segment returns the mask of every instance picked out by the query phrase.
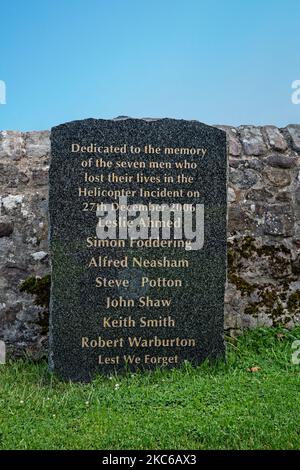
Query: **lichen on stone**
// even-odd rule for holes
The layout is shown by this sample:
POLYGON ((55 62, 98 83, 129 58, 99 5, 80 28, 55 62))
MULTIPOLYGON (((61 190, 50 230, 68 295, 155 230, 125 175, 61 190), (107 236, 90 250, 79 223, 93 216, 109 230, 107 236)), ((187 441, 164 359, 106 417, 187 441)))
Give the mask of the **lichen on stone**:
POLYGON ((292 293, 291 293, 288 299, 287 305, 290 312, 294 312, 295 313, 300 307, 300 289, 299 289, 292 293))
MULTIPOLYGON (((268 126, 259 127, 243 126, 236 128, 229 126, 220 126, 227 134, 229 153, 229 166, 234 169, 231 176, 228 218, 228 278, 225 326, 234 335, 248 327, 253 327, 268 316, 270 325, 300 322, 300 257, 299 253, 300 243, 300 125, 290 125, 284 129, 268 126), (254 322, 248 322, 248 317, 256 318, 254 322), (248 287, 255 284, 257 288, 248 287)), ((41 338, 33 327, 37 309, 45 313, 44 322, 47 326, 47 304, 49 300, 42 288, 39 295, 32 291, 32 299, 19 293, 19 281, 28 268, 32 278, 25 281, 30 290, 38 290, 44 281, 36 283, 36 279, 43 279, 49 272, 48 258, 35 260, 34 253, 49 252, 47 208, 48 188, 48 175, 50 148, 49 132, 30 132, 0 131, 0 155, 1 165, 0 174, 1 197, 0 257, 2 282, 0 288, 0 297, 6 305, 1 310, 0 319, 2 326, 0 337, 7 336, 7 345, 20 355, 30 347, 37 352, 46 345, 46 337, 41 338), (45 304, 31 309, 34 302, 45 304), (7 260, 12 261, 14 269, 7 265, 7 260), (18 311, 18 315, 11 316, 12 311, 18 311)))

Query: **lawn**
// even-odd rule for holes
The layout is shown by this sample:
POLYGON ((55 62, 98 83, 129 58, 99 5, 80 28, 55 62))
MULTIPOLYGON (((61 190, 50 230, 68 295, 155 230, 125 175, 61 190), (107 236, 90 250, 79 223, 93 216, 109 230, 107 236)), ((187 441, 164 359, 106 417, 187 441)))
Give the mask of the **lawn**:
POLYGON ((17 361, 0 366, 0 449, 185 449, 300 449, 300 365, 293 365, 291 361, 293 340, 300 339, 300 327, 289 332, 281 329, 272 330, 259 329, 246 334, 233 343, 227 342, 227 362, 211 366, 204 364, 196 369, 188 365, 174 371, 158 370, 152 373, 130 374, 125 376, 97 377, 90 385, 64 383, 49 374, 46 362, 36 363, 17 361))

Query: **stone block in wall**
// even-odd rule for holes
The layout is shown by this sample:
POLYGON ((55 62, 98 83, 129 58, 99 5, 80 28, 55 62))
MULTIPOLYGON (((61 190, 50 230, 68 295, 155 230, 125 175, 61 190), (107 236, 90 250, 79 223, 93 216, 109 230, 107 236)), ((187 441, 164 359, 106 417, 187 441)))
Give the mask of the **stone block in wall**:
POLYGON ((237 188, 242 189, 248 189, 258 184, 260 180, 260 175, 255 171, 251 169, 247 168, 240 168, 236 169, 234 168, 230 168, 229 173, 229 182, 236 186, 237 188))
POLYGON ((267 157, 266 159, 266 163, 272 167, 277 167, 283 169, 289 169, 293 168, 297 166, 298 158, 294 156, 289 155, 285 155, 276 153, 277 154, 272 154, 267 157))
POLYGON ((229 207, 228 214, 228 228, 231 233, 240 232, 244 233, 245 232, 256 233, 257 225, 255 220, 255 216, 251 210, 250 205, 246 206, 239 204, 234 204, 229 207))
POLYGON ((34 132, 28 132, 24 133, 25 152, 28 159, 36 158, 40 158, 44 157, 49 158, 50 152, 50 131, 42 131, 38 132, 32 131, 34 132))
POLYGON ((229 126, 216 126, 219 128, 223 130, 227 133, 228 149, 229 155, 235 157, 239 157, 242 153, 242 146, 239 138, 237 129, 234 128, 229 126))
POLYGON ((276 168, 270 167, 265 170, 265 172, 267 179, 266 183, 276 187, 278 188, 282 188, 290 185, 292 181, 292 177, 291 173, 281 168, 276 168))
POLYGON ((289 237, 293 236, 294 232, 294 227, 295 219, 292 207, 290 204, 274 204, 272 205, 268 205, 265 209, 265 216, 264 233, 267 235, 289 237))

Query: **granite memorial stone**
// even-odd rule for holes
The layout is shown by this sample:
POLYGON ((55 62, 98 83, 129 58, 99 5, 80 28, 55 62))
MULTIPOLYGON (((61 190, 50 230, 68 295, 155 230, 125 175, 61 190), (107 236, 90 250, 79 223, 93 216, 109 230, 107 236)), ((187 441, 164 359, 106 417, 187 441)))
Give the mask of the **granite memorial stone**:
POLYGON ((196 365, 207 359, 215 359, 224 356, 223 326, 224 292, 226 278, 227 158, 225 132, 198 122, 170 119, 148 120, 126 118, 113 120, 100 120, 90 119, 62 124, 52 129, 49 201, 50 241, 52 276, 50 311, 50 368, 63 378, 78 381, 90 381, 97 372, 108 374, 118 371, 180 366, 186 360, 196 365))

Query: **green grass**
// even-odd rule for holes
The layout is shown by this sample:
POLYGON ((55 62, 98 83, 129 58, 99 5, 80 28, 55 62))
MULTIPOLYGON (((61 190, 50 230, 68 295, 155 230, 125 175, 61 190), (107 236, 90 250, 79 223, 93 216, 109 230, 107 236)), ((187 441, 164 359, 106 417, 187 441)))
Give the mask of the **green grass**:
POLYGON ((291 331, 259 329, 248 333, 233 344, 228 344, 227 363, 221 363, 211 366, 205 364, 197 368, 186 365, 180 369, 106 378, 100 376, 89 385, 62 383, 48 373, 46 362, 37 364, 19 361, 0 366, 0 449, 221 449, 300 449, 300 366, 291 364, 292 342, 300 337, 300 327, 291 331), (249 372, 248 368, 256 366, 261 369, 256 372, 249 372))

